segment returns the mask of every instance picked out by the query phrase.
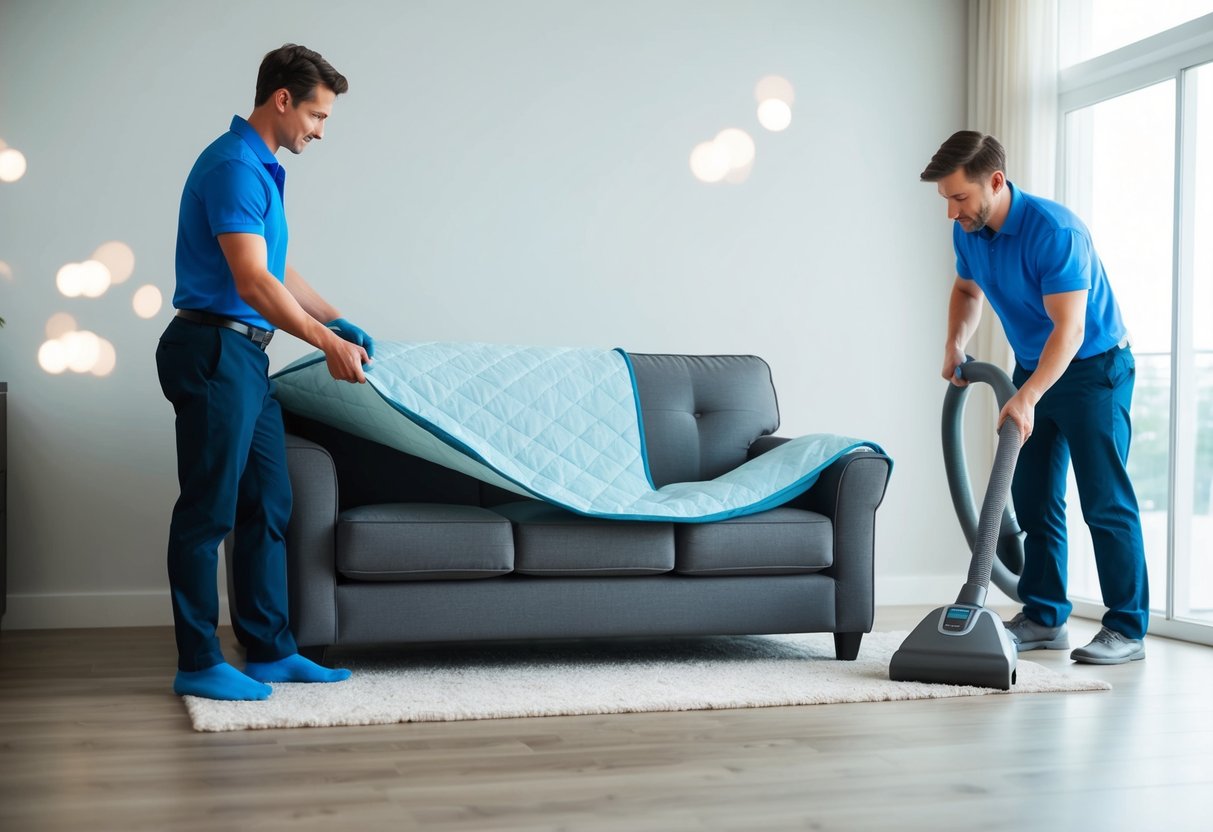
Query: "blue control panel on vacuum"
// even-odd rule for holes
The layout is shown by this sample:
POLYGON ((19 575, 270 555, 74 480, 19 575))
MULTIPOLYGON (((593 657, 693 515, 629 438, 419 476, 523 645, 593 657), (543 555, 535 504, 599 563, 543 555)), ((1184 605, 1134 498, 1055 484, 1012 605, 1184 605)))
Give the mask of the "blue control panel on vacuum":
POLYGON ((954 605, 945 608, 940 623, 940 630, 947 634, 961 634, 967 632, 974 623, 976 608, 967 606, 954 605))

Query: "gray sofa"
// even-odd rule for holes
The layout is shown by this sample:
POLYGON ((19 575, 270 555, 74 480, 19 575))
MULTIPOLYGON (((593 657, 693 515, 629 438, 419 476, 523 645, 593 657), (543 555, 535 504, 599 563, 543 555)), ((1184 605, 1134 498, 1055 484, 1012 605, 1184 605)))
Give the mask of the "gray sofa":
MULTIPOLYGON (((755 515, 703 525, 592 519, 506 491, 342 431, 287 413, 287 455, 295 503, 286 541, 292 625, 302 652, 316 659, 330 646, 479 640, 832 632, 839 659, 854 659, 873 619, 873 551, 876 510, 882 500, 891 467, 889 458, 870 451, 850 453, 834 463, 808 492, 780 507, 755 515)), ((632 355, 654 484, 712 479, 786 440, 772 435, 780 420, 769 366, 754 356, 636 355, 632 355)))

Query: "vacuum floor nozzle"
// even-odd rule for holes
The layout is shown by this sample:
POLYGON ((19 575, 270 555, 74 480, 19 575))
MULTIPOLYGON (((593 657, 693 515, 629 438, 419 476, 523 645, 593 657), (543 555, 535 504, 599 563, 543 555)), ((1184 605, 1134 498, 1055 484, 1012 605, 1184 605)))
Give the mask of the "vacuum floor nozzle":
POLYGON ((933 611, 913 630, 893 656, 890 665, 890 678, 894 681, 912 681, 986 687, 1009 690, 1016 680, 1017 650, 1000 619, 991 611, 982 607, 963 604, 953 604, 933 611))

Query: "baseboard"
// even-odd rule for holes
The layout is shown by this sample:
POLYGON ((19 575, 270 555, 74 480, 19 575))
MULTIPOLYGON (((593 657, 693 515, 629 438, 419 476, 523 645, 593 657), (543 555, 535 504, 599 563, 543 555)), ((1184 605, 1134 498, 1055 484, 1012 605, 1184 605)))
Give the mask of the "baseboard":
MULTIPOLYGON (((7 606, 0 628, 7 630, 123 627, 161 626, 173 624, 171 601, 167 589, 154 591, 97 593, 15 594, 7 596, 7 606)), ((220 593, 219 621, 222 625, 229 622, 226 596, 220 593)))

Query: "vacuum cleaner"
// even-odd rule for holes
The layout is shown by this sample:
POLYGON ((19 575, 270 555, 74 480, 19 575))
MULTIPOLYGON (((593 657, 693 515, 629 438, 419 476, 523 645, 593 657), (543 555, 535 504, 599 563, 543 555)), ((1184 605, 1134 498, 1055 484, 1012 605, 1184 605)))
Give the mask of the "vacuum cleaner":
MULTIPOLYGON (((973 497, 963 439, 964 410, 971 387, 949 384, 944 402, 942 424, 943 456, 950 495, 970 552, 976 545, 978 529, 978 514, 973 497)), ((1009 500, 1004 507, 996 547, 997 558, 992 563, 991 581, 1014 602, 1021 602, 1017 590, 1018 581, 1024 565, 1024 536, 1009 500)), ((967 371, 958 368, 958 374, 968 379, 975 372, 992 387, 1000 404, 1016 393, 1012 380, 996 366, 988 365, 967 371)), ((970 356, 965 367, 972 368, 973 360, 970 356)))
MULTIPOLYGON (((1015 557, 1013 540, 1019 543, 1019 557, 1022 564, 1022 545, 1017 524, 1006 504, 1021 442, 1019 428, 1010 418, 1001 425, 996 456, 974 534, 965 529, 972 553, 967 580, 954 603, 933 610, 909 635, 890 660, 890 680, 981 686, 1009 690, 1016 680, 1017 649, 999 617, 984 606, 995 562, 1001 563, 1005 581, 1010 582, 1011 570, 997 558, 1001 538, 1008 558, 1015 557)), ((972 501, 958 435, 966 387, 950 385, 944 411, 945 456, 953 498, 964 527, 966 518, 960 502, 972 513, 972 501)), ((957 369, 957 375, 971 383, 983 382, 993 387, 1000 410, 1016 391, 1011 379, 995 365, 970 360, 957 369)), ((1018 598, 1011 586, 1011 597, 1018 598)))

